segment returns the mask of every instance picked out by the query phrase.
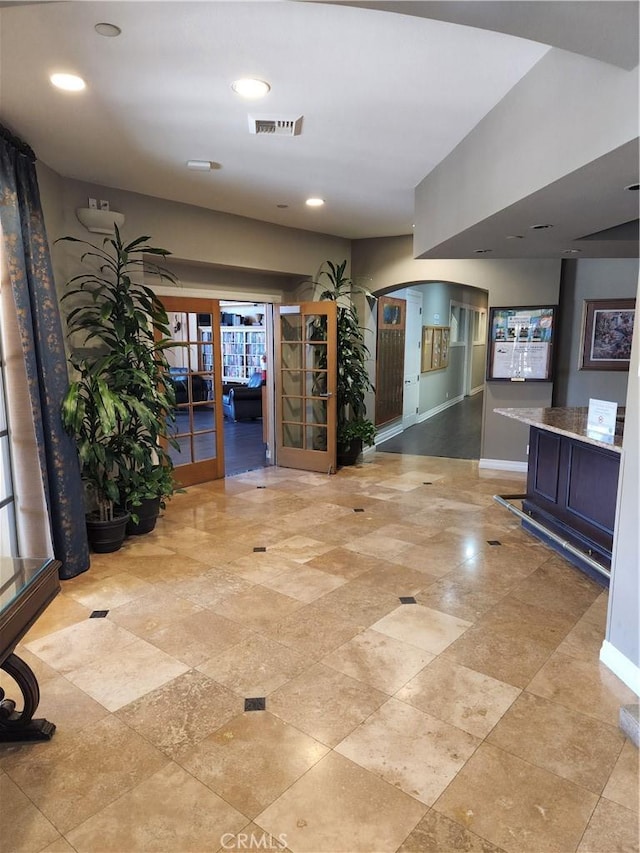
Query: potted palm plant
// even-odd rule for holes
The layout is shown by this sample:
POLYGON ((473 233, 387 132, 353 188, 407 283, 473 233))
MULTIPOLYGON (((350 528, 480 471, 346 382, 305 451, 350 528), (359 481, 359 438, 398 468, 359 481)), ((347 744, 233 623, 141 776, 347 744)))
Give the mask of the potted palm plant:
POLYGON ((329 284, 320 294, 320 300, 332 300, 337 302, 337 442, 338 464, 345 465, 354 464, 361 452, 363 445, 370 446, 374 444, 376 431, 373 422, 366 417, 365 393, 375 390, 368 375, 366 364, 369 353, 364 337, 364 331, 360 325, 357 310, 351 299, 354 292, 370 293, 344 275, 347 263, 345 259, 340 265, 327 261, 327 269, 319 275, 325 276, 329 284))
MULTIPOLYGON (((171 442, 170 429, 175 416, 175 396, 172 383, 168 381, 169 367, 165 352, 176 344, 171 340, 166 312, 154 292, 139 280, 142 273, 152 273, 175 283, 174 275, 149 260, 149 256, 169 256, 169 251, 148 245, 149 237, 143 236, 126 243, 116 226, 114 236, 105 238, 101 247, 69 236, 60 239, 87 247, 79 260, 92 268, 70 279, 63 301, 74 300, 67 317, 67 329, 70 340, 84 347, 83 356, 72 356, 71 362, 77 374, 63 403, 62 416, 64 425, 76 438, 84 477, 104 523, 110 515, 118 517, 117 505, 130 512, 134 524, 140 524, 138 513, 144 501, 151 500, 157 505, 156 516, 162 502, 174 492, 171 460, 164 447, 171 442)), ((151 530, 156 519, 144 526, 151 530)))

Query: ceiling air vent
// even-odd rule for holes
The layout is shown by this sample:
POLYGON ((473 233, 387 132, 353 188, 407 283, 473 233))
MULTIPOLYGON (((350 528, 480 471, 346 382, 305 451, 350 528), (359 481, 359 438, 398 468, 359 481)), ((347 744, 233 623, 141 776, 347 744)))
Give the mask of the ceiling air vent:
POLYGON ((250 133, 259 135, 296 136, 301 134, 303 116, 296 117, 280 116, 258 115, 254 116, 248 115, 250 133))

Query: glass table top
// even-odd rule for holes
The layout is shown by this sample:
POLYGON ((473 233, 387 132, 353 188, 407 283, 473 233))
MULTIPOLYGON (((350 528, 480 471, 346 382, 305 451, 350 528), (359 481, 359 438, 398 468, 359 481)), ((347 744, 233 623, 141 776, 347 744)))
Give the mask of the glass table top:
POLYGON ((53 561, 51 558, 15 558, 3 556, 0 559, 0 614, 4 612, 28 586, 36 580, 42 572, 46 571, 53 561))

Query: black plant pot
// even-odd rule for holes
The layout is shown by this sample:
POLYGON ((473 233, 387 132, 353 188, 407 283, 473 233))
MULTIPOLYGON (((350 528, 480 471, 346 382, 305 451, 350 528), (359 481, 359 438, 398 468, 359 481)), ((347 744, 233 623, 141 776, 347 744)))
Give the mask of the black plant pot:
POLYGON ((338 446, 337 457, 337 462, 339 466, 350 466, 355 464, 359 457, 362 451, 362 439, 353 438, 348 446, 338 446))
POLYGON ((150 532, 155 528, 156 522, 160 512, 160 497, 143 500, 140 506, 134 508, 133 511, 138 517, 138 522, 136 523, 131 519, 127 522, 126 531, 126 535, 142 535, 150 532))
POLYGON ((97 553, 108 553, 116 551, 120 549, 124 540, 126 527, 130 517, 130 513, 124 513, 116 516, 113 520, 107 521, 103 521, 87 516, 86 521, 87 532, 90 546, 93 551, 97 553))

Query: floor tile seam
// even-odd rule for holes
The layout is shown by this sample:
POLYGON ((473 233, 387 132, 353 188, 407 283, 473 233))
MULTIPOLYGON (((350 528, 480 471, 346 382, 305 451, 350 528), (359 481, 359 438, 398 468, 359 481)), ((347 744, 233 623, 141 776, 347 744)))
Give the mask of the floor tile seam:
MULTIPOLYGON (((367 687, 372 688, 386 695, 388 699, 393 698, 393 693, 389 693, 387 689, 363 680, 356 675, 349 674, 339 669, 334 665, 328 662, 325 658, 334 653, 330 652, 316 662, 328 667, 338 673, 353 679, 359 683, 367 687)), ((408 681, 415 676, 411 676, 402 686, 396 689, 402 689, 408 681)), ((332 651, 337 651, 342 647, 336 647, 338 648, 332 651)))
MULTIPOLYGON (((220 686, 225 689, 230 690, 243 698, 248 698, 243 694, 239 694, 234 690, 206 673, 200 668, 224 655, 230 653, 239 646, 246 642, 255 638, 265 639, 276 644, 285 651, 289 652, 293 652, 301 657, 305 660, 309 660, 309 667, 314 665, 317 661, 311 661, 306 655, 296 651, 295 647, 290 647, 279 641, 274 639, 272 635, 260 633, 252 629, 246 628, 251 636, 247 637, 228 647, 218 654, 211 657, 193 667, 188 671, 194 670, 205 676, 220 686)), ((298 675, 296 674, 287 679, 287 683, 298 675)))
POLYGON ((336 751, 333 747, 327 752, 300 776, 295 780, 253 819, 253 822, 266 832, 270 832, 258 820, 262 814, 280 800, 293 786, 299 782, 318 764, 332 754, 349 763, 358 771, 367 773, 382 783, 397 794, 400 793, 424 808, 425 812, 420 817, 411 831, 413 831, 417 825, 424 817, 430 807, 405 791, 383 778, 377 773, 361 765, 349 758, 336 751))
MULTIPOLYGON (((459 639, 461 639, 476 623, 472 623, 463 629, 461 634, 453 640, 444 648, 437 652, 431 650, 418 645, 407 640, 396 637, 378 630, 371 626, 367 629, 385 637, 407 645, 420 651, 425 652, 434 658, 438 657, 459 639)), ((441 611, 436 611, 448 617, 457 619, 460 617, 450 617, 450 615, 441 611)), ((417 606, 415 605, 398 605, 398 607, 407 606, 417 606)), ((386 614, 381 619, 391 614, 386 614)), ((417 605, 421 607, 426 605, 417 605)))
POLYGON ((583 831, 578 842, 576 846, 576 851, 579 849, 590 826, 591 822, 600 803, 604 798, 601 796, 599 796, 590 814, 583 831))
MULTIPOLYGON (((399 702, 408 707, 447 725, 448 726, 455 729, 459 732, 468 736, 472 737, 478 741, 474 750, 474 754, 477 749, 487 739, 489 732, 485 735, 481 736, 468 731, 462 728, 449 720, 445 719, 432 711, 427 711, 420 707, 411 703, 408 699, 401 698, 396 694, 406 686, 406 683, 394 694, 390 697, 396 701, 399 702)), ((427 664, 420 672, 424 671, 431 664, 427 664)), ((492 729, 493 730, 502 717, 501 716, 492 729)), ((418 672, 415 677, 420 674, 418 672)), ((466 759, 465 763, 470 759, 466 759)), ((413 679, 409 679, 410 682, 413 679)))
MULTIPOLYGON (((131 795, 134 790, 140 787, 148 782, 152 777, 158 773, 165 772, 173 764, 192 778, 197 783, 202 785, 226 804, 230 808, 247 820, 243 828, 247 826, 252 822, 250 818, 230 803, 217 792, 176 761, 173 757, 167 756, 163 753, 167 759, 167 763, 160 767, 125 791, 119 792, 116 798, 103 806, 76 825, 62 834, 66 841, 76 850, 69 839, 67 838, 67 834, 73 832, 117 802, 131 795)), ((135 849, 127 852, 130 853, 139 853, 135 849)))
MULTIPOLYGON (((29 794, 11 774, 9 770, 3 768, 3 771, 19 791, 36 810, 41 817, 46 820, 49 825, 60 835, 64 835, 61 831, 41 809, 29 794)), ((49 842, 41 849, 44 849, 53 842, 49 842)))
MULTIPOLYGON (((268 714, 280 721, 286 726, 295 730, 297 734, 310 739, 328 750, 314 760, 312 764, 299 776, 295 779, 268 804, 261 810, 264 811, 269 808, 294 785, 299 781, 312 769, 321 761, 334 751, 333 748, 323 743, 317 738, 308 734, 295 725, 284 720, 267 708, 263 711, 255 712, 250 713, 268 714)), ((193 773, 181 764, 177 758, 173 757, 170 760, 194 778, 198 782, 206 787, 233 809, 246 817, 245 813, 241 811, 238 807, 229 802, 222 794, 205 781, 199 778, 193 773)), ((207 738, 230 723, 236 717, 248 712, 246 712, 242 712, 229 719, 217 729, 207 735, 207 738)), ((256 817, 248 818, 249 822, 256 822, 256 817)))
POLYGON ((605 796, 604 793, 600 795, 599 803, 604 800, 609 803, 624 809, 626 811, 633 817, 638 825, 639 833, 640 836, 640 811, 636 811, 621 803, 615 800, 610 797, 605 796))
MULTIPOLYGON (((605 782, 599 791, 589 787, 585 784, 577 782, 572 778, 565 776, 549 767, 542 764, 531 758, 526 758, 520 753, 489 739, 489 732, 483 741, 489 746, 498 749, 503 752, 536 768, 546 772, 565 782, 568 782, 581 789, 601 799, 604 789, 613 770, 611 770, 605 782)), ((491 731, 493 732, 500 721, 500 719, 491 731)), ((576 768, 576 764, 572 761, 571 766, 576 768)))
MULTIPOLYGON (((555 698, 536 693, 528 689, 531 683, 526 687, 521 689, 521 696, 525 694, 532 697, 546 701, 564 710, 590 721, 598 723, 611 731, 612 733, 621 734, 617 725, 601 719, 601 718, 571 706, 559 701, 555 698)), ((627 739, 623 736, 619 750, 617 754, 616 761, 619 759, 627 739)))
POLYGON ((491 742, 484 744, 528 765, 530 767, 534 768, 550 775, 562 782, 570 785, 577 789, 583 794, 587 794, 596 798, 596 805, 602 797, 601 793, 594 791, 575 781, 562 776, 557 772, 546 767, 542 767, 531 760, 514 753, 507 749, 491 742))
MULTIPOLYGON (((47 661, 34 651, 25 646, 26 651, 27 651, 39 660, 46 666, 54 670, 59 675, 66 676, 70 673, 82 669, 93 666, 104 657, 113 655, 113 650, 92 658, 80 666, 75 666, 64 671, 57 669, 57 667, 47 661)), ((124 645, 117 647, 117 654, 136 642, 142 639, 126 628, 122 628, 114 622, 110 622, 118 629, 130 634, 131 639, 126 641, 124 645)), ((30 644, 37 642, 48 637, 52 637, 57 631, 50 633, 30 642, 30 644)), ((83 621, 67 627, 73 627, 77 624, 82 624, 83 621)))
MULTIPOLYGON (((407 840, 415 831, 420 823, 428 816, 431 811, 433 811, 433 806, 429 806, 424 814, 420 817, 416 823, 404 838, 400 844, 396 849, 395 853, 399 853, 401 851, 407 840)), ((456 853, 452 851, 440 851, 440 853, 456 853)))
MULTIPOLYGON (((121 798, 129 793, 156 773, 164 769, 171 761, 155 744, 150 744, 154 750, 162 754, 163 757, 167 759, 166 763, 160 768, 156 768, 143 777, 144 778, 134 783, 124 791, 120 788, 113 798, 102 804, 79 822, 64 830, 58 828, 57 824, 53 824, 57 831, 68 841, 66 835, 76 829, 84 823, 95 816, 121 798)), ((133 733, 149 743, 148 739, 141 735, 130 727, 122 720, 119 721, 128 727, 133 733)), ((115 716, 114 712, 109 712, 110 716, 115 716)), ((43 812, 41 813, 46 817, 48 816, 43 812)), ((51 823, 53 823, 52 819, 48 818, 51 823)))
MULTIPOLYGON (((507 852, 485 836, 481 835, 477 830, 477 828, 471 829, 450 816, 439 810, 435 804, 429 809, 438 815, 443 818, 459 827, 463 830, 475 836, 502 853, 506 853, 507 852)), ((437 799, 436 802, 445 794, 450 785, 454 782, 456 777, 455 776, 442 792, 437 799)), ((439 853, 451 853, 448 851, 439 851, 439 853)), ((565 851, 565 853, 574 853, 574 851, 565 851)))

